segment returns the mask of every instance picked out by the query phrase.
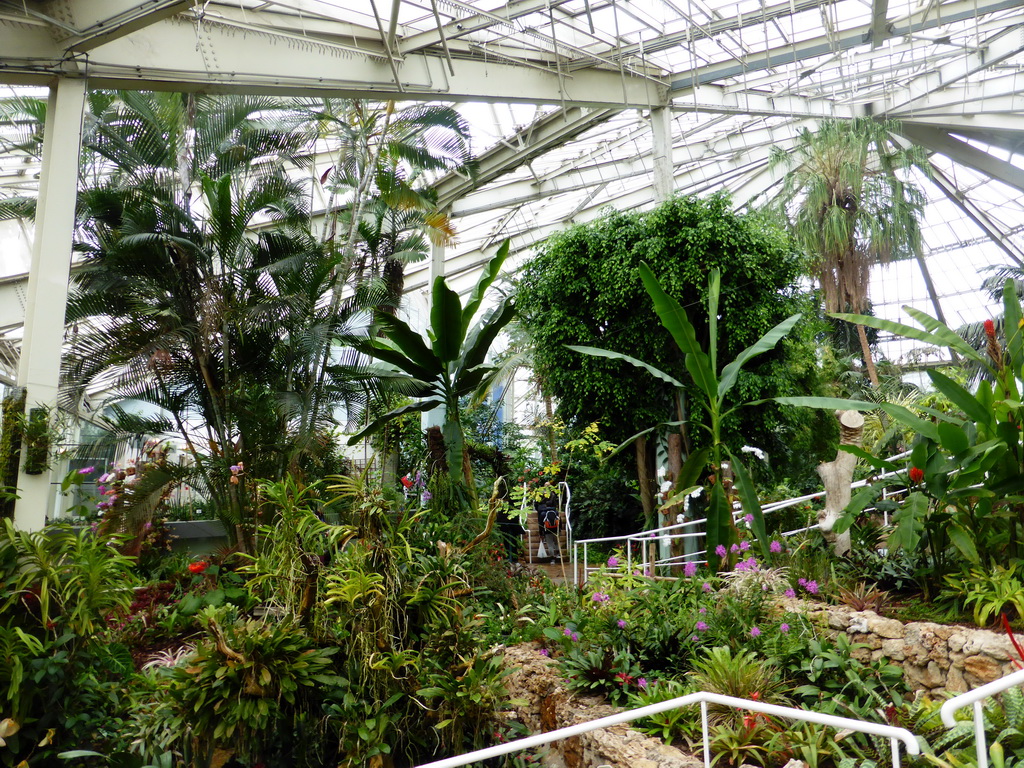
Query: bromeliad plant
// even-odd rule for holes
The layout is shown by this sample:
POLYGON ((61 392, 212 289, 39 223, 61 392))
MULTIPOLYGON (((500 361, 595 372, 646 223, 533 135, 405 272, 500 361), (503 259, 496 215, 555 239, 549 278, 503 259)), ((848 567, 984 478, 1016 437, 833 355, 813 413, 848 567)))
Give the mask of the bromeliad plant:
POLYGON ((466 449, 459 399, 488 390, 501 369, 484 363, 492 342, 514 316, 514 306, 508 298, 503 299, 472 328, 470 324, 481 306, 485 293, 496 278, 509 252, 509 242, 505 241, 485 267, 464 308, 457 293, 448 286, 443 276, 438 276, 433 283, 429 326, 426 339, 392 314, 380 311, 375 313, 375 321, 385 337, 370 337, 361 350, 388 365, 388 369, 375 371, 403 388, 403 392, 416 398, 416 402, 392 410, 376 419, 350 438, 349 443, 354 444, 379 430, 387 423, 407 413, 444 409, 442 430, 448 474, 455 487, 465 492, 465 502, 475 507, 476 497, 470 461, 466 449))
MULTIPOLYGON (((795 314, 781 322, 718 371, 718 310, 720 291, 720 270, 711 270, 707 305, 709 334, 707 351, 701 348, 693 325, 679 302, 666 293, 648 265, 641 263, 640 276, 662 323, 685 356, 685 367, 705 398, 701 404, 707 420, 696 424, 708 434, 706 447, 695 451, 689 456, 676 481, 676 495, 665 503, 679 503, 681 491, 690 492, 709 466, 704 488, 710 502, 707 514, 707 557, 709 563, 722 567, 727 564, 731 545, 738 542, 738 533, 733 519, 731 498, 732 488, 724 479, 724 461, 729 460, 735 479, 735 486, 745 513, 752 517, 751 527, 757 537, 764 557, 769 555, 769 543, 760 506, 751 476, 741 461, 724 443, 722 437, 722 425, 742 407, 758 403, 733 403, 731 395, 744 365, 753 358, 773 349, 797 323, 801 315, 795 314)), ((669 374, 630 356, 593 347, 569 346, 573 350, 586 354, 629 362, 682 391, 684 384, 669 374)), ((658 425, 631 437, 624 445, 664 425, 658 425)), ((669 426, 677 426, 680 422, 669 422, 669 426)))
MULTIPOLYGON (((1024 410, 1019 383, 1024 372, 1024 313, 1011 280, 1006 282, 1003 293, 1004 315, 1002 342, 991 319, 985 323, 987 349, 982 353, 942 323, 912 307, 903 307, 923 328, 866 316, 839 314, 833 316, 938 346, 947 346, 957 356, 977 364, 985 372, 975 393, 936 369, 926 371, 936 389, 954 405, 959 414, 918 407, 927 419, 902 406, 825 398, 778 398, 779 402, 816 407, 867 410, 879 408, 918 434, 907 469, 908 491, 893 519, 894 529, 888 539, 889 548, 922 553, 924 561, 918 580, 928 593, 941 585, 944 576, 958 569, 962 562, 991 571, 995 565, 1024 558, 1024 448, 1020 429, 1024 421, 1024 410)), ((880 484, 857 493, 835 531, 847 529, 859 513, 882 493, 880 484)), ((855 447, 840 446, 886 471, 898 471, 899 465, 876 458, 855 447)))

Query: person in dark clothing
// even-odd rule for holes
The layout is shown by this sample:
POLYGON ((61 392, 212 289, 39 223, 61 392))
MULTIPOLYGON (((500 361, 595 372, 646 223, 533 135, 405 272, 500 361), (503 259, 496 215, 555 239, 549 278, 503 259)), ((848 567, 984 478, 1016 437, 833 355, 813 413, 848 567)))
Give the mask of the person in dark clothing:
POLYGON ((551 494, 535 502, 535 508, 537 512, 540 535, 550 563, 555 563, 561 559, 558 538, 560 520, 557 505, 557 499, 553 488, 551 494))

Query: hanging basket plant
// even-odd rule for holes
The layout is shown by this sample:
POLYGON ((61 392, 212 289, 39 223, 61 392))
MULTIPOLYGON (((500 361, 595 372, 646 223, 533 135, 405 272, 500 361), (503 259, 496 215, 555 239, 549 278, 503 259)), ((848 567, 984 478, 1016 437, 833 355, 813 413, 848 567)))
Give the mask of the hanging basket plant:
POLYGON ((11 390, 0 405, 0 517, 13 517, 14 491, 16 487, 24 427, 24 411, 26 399, 26 391, 22 388, 11 390))
POLYGON ((30 475, 39 475, 49 470, 50 464, 51 427, 50 422, 50 409, 42 406, 30 409, 25 425, 23 438, 25 453, 24 473, 30 475))

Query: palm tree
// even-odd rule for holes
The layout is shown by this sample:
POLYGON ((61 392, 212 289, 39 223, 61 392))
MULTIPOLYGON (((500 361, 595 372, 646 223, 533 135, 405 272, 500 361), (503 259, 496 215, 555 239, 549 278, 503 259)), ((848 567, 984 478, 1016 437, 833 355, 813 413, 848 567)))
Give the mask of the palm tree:
MULTIPOLYGON (((905 179, 913 167, 928 173, 924 151, 916 147, 903 148, 893 143, 890 134, 900 129, 896 123, 859 118, 851 120, 825 119, 816 131, 803 130, 793 156, 776 148, 771 164, 790 166, 780 200, 786 208, 797 201, 791 228, 799 245, 811 259, 811 271, 820 284, 827 312, 863 313, 867 309, 870 268, 873 264, 917 256, 921 246, 919 222, 925 198, 916 186, 905 179)), ((872 385, 877 388, 879 382, 864 326, 856 326, 864 360, 872 385)))
POLYGON ((321 448, 339 405, 356 405, 363 391, 335 350, 346 340, 366 292, 333 302, 348 276, 343 255, 311 235, 306 189, 283 170, 313 139, 289 105, 260 97, 222 99, 172 94, 99 94, 93 101, 94 123, 85 145, 111 170, 79 195, 80 219, 76 248, 85 256, 68 308, 67 322, 81 328, 64 370, 79 391, 104 377, 114 398, 134 397, 160 408, 158 418, 133 422, 136 428, 175 431, 186 444, 212 502, 228 522, 251 531, 255 509, 245 476, 278 479, 286 472, 299 472, 321 448))

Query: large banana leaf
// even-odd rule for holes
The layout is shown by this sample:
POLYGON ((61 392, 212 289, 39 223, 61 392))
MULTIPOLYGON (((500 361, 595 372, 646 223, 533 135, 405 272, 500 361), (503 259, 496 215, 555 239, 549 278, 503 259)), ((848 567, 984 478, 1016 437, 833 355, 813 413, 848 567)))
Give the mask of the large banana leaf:
POLYGON ((641 278, 654 304, 654 308, 664 326, 670 333, 682 352, 686 355, 685 362, 687 368, 697 385, 710 400, 716 398, 718 386, 709 358, 702 350, 696 339, 696 333, 685 312, 679 303, 665 292, 650 268, 646 263, 641 263, 639 269, 641 278))
POLYGON ((966 389, 945 375, 929 368, 927 373, 935 387, 955 405, 962 410, 967 417, 980 425, 984 425, 991 429, 994 428, 995 416, 991 410, 986 408, 966 389))
POLYGON ((736 358, 723 368, 718 388, 718 396, 721 401, 734 385, 740 371, 745 363, 754 357, 772 349, 777 345, 779 341, 789 333, 803 315, 794 314, 771 329, 756 342, 739 353, 736 358))
POLYGON ((444 276, 438 275, 433 285, 430 319, 433 341, 432 348, 435 354, 442 362, 447 363, 457 359, 464 340, 462 321, 462 306, 457 293, 446 284, 444 276))
POLYGON ((903 306, 905 312, 920 323, 925 329, 941 339, 944 345, 954 349, 962 355, 983 365, 989 364, 986 358, 969 344, 963 338, 939 321, 919 310, 909 306, 903 306))
POLYGON ((470 295, 462 314, 462 329, 463 337, 467 333, 473 318, 480 306, 486 291, 496 278, 509 252, 510 241, 506 239, 501 245, 495 255, 482 270, 480 278, 470 295))
POLYGON ((721 286, 720 271, 717 267, 710 271, 709 279, 708 308, 709 340, 708 350, 710 369, 713 375, 717 373, 718 321, 718 312, 721 286))
POLYGON ((438 375, 435 371, 419 365, 412 359, 381 339, 373 339, 356 347, 362 352, 390 364, 414 378, 421 381, 430 381, 438 375))
POLYGON ((757 538, 763 556, 767 558, 769 554, 769 545, 765 522, 761 505, 758 498, 756 486, 745 466, 734 453, 728 451, 732 466, 736 485, 743 511, 753 517, 752 529, 757 538))
POLYGON ((506 298, 488 314, 481 321, 468 335, 465 341, 461 367, 465 369, 472 369, 484 363, 487 353, 498 334, 505 328, 515 315, 515 307, 513 302, 506 298))
POLYGON ((431 372, 437 375, 442 369, 438 359, 422 335, 414 331, 403 321, 388 312, 376 311, 375 320, 377 324, 397 349, 423 370, 431 372))
POLYGON ((376 433, 391 420, 408 413, 429 411, 443 404, 443 401, 431 398, 398 407, 372 421, 362 429, 350 437, 348 441, 348 445, 354 445, 366 437, 376 433))
POLYGON ((1014 281, 1009 279, 1004 283, 1003 300, 1004 311, 1003 326, 1003 331, 1014 375, 1019 377, 1021 373, 1021 367, 1024 363, 1024 320, 1022 316, 1021 305, 1016 293, 1014 281))
POLYGON ((638 359, 625 354, 588 346, 566 345, 568 349, 592 356, 624 361, 647 371, 657 378, 678 388, 682 388, 683 384, 670 375, 638 359))

